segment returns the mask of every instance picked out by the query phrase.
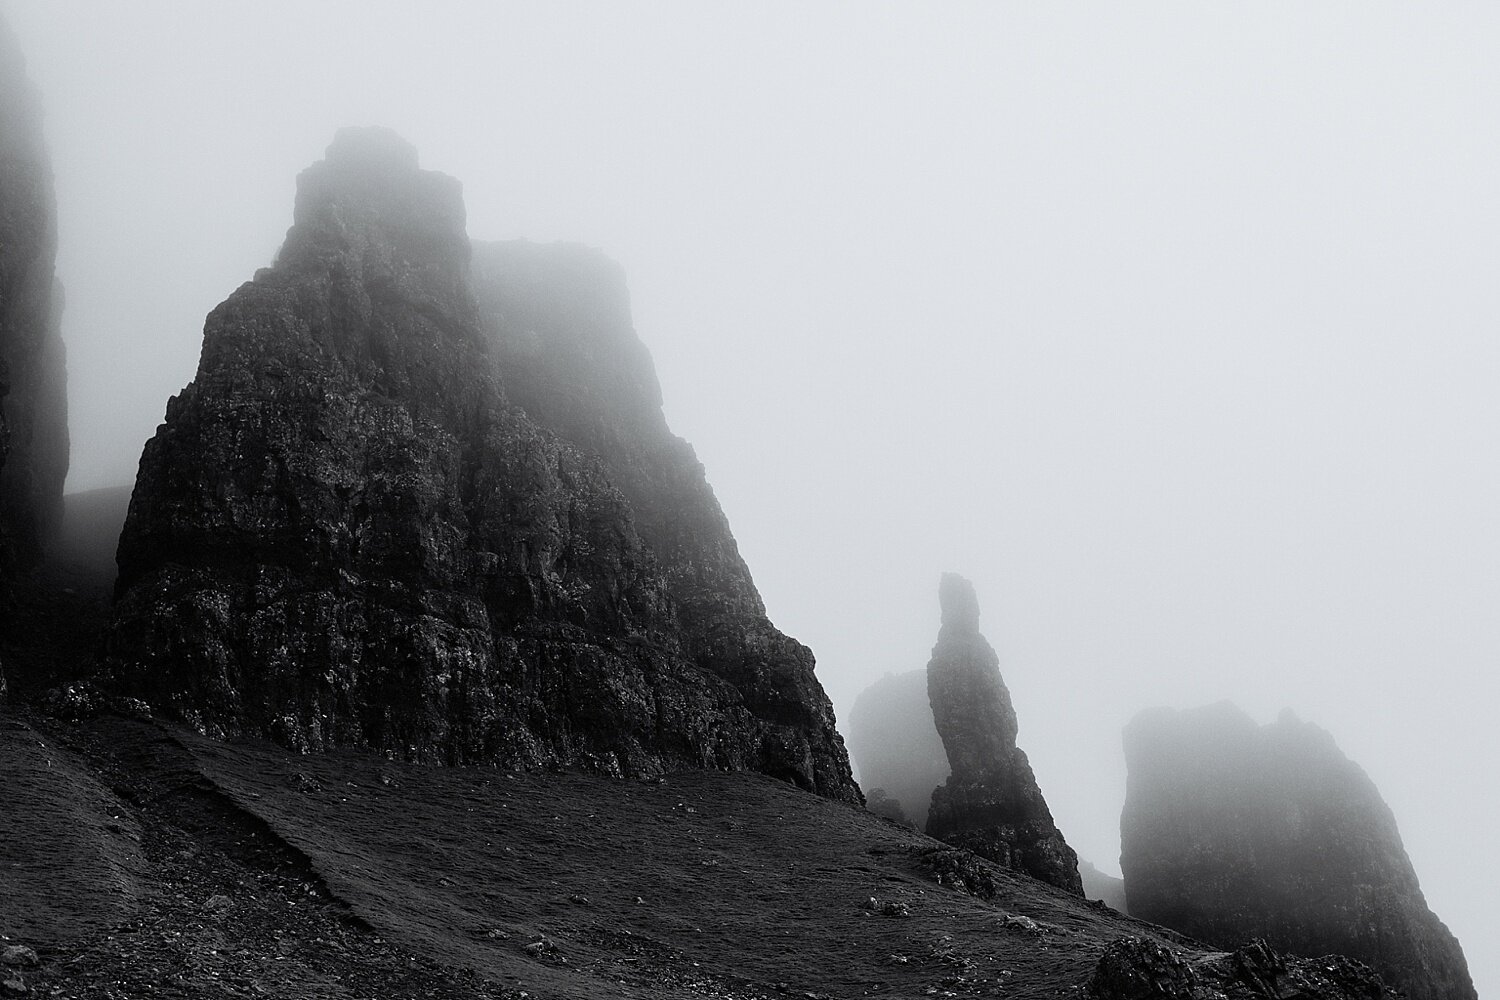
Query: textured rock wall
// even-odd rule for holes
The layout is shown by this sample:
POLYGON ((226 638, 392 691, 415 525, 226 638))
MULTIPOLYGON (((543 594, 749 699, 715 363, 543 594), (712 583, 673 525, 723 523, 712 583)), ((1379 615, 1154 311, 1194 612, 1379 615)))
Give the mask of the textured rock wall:
POLYGON ((17 570, 35 562, 59 513, 68 457, 64 358, 59 326, 61 293, 55 277, 56 225, 52 173, 43 140, 39 102, 25 74, 25 64, 14 38, 0 19, 0 585, 17 570))
MULTIPOLYGON (((755 769, 836 798, 859 799, 808 651, 768 625, 739 559, 695 574, 703 589, 685 593, 646 531, 672 511, 643 509, 639 523, 628 477, 615 484, 611 460, 630 464, 635 451, 610 452, 567 421, 573 406, 545 407, 552 387, 525 391, 546 369, 507 371, 504 345, 542 330, 535 323, 513 337, 492 301, 483 323, 471 287, 471 254, 458 182, 419 169, 413 148, 383 129, 341 131, 325 159, 300 176, 294 223, 278 259, 209 315, 198 375, 168 406, 167 420, 146 447, 119 552, 120 574, 108 666, 113 684, 211 733, 258 732, 301 750, 360 744, 423 760, 592 767, 618 774, 648 774, 675 767, 755 769), (738 573, 744 587, 709 593, 717 580, 738 573)), ((721 537, 700 540, 696 552, 734 552, 720 513, 721 537)), ((655 391, 649 361, 631 333, 641 384, 655 391)), ((525 302, 545 317, 547 297, 525 302)), ((561 321, 546 330, 560 337, 573 328, 561 321)), ((614 428, 627 443, 638 427, 614 428)), ((571 348, 547 349, 565 363, 571 348)))
POLYGON ((926 833, 1082 896, 1077 857, 1056 827, 1025 754, 1016 744, 1018 725, 1010 695, 1001 678, 996 652, 978 631, 979 608, 972 584, 956 574, 944 574, 939 589, 943 623, 927 669, 928 694, 933 717, 945 748, 952 774, 933 794, 926 833))
POLYGON ((916 670, 901 674, 888 674, 862 692, 853 703, 846 723, 848 748, 859 772, 862 788, 873 801, 876 790, 882 790, 899 804, 901 813, 920 829, 925 829, 932 793, 950 774, 946 752, 933 720, 928 699, 926 670, 916 670))
POLYGON ((1124 732, 1129 783, 1122 821, 1122 865, 1130 914, 1227 948, 1260 936, 1279 949, 1303 955, 1341 954, 1365 961, 1415 1000, 1472 1000, 1475 994, 1459 944, 1427 906, 1390 811, 1365 773, 1340 752, 1327 732, 1285 713, 1275 724, 1261 728, 1235 706, 1225 703, 1189 712, 1154 710, 1137 715, 1124 732))
POLYGON ((473 272, 482 325, 507 397, 535 423, 599 462, 627 502, 635 529, 653 559, 676 612, 675 633, 685 655, 703 672, 734 687, 751 715, 793 741, 786 752, 807 762, 791 766, 796 773, 812 767, 818 788, 852 785, 844 745, 836 727, 831 703, 815 677, 812 652, 772 626, 724 515, 690 444, 670 432, 662 410, 662 392, 648 351, 634 331, 621 267, 597 251, 577 245, 516 242, 475 245, 473 272))

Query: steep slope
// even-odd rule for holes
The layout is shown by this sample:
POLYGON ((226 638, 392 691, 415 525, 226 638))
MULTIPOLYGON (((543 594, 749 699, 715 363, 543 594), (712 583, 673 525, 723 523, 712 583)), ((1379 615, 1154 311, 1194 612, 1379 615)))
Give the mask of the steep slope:
MULTIPOLYGON (((65 997, 228 996, 302 998, 717 998, 721 1000, 947 996, 1140 997, 1139 984, 1168 979, 1174 989, 1148 995, 1183 1000, 1236 1000, 1269 995, 1376 1000, 1383 995, 1364 970, 1336 961, 1289 963, 1255 949, 1219 954, 836 803, 755 774, 693 771, 640 782, 586 774, 522 775, 486 768, 439 768, 346 751, 302 758, 256 739, 221 743, 141 720, 106 717, 79 726, 35 720, 58 762, 120 790, 115 803, 97 803, 85 821, 108 822, 112 810, 142 857, 124 914, 88 915, 80 925, 6 931, 5 922, 51 904, 45 885, 5 898, 0 932, 38 951, 41 965, 21 972, 35 995, 65 997)), ((0 823, 0 852, 12 852, 17 830, 0 823)), ((46 816, 27 817, 31 836, 47 834, 46 816)))
POLYGON ((901 674, 888 674, 864 690, 854 701, 846 723, 848 748, 859 772, 862 788, 873 801, 875 791, 882 790, 898 804, 902 813, 921 829, 925 828, 933 791, 946 780, 950 772, 946 751, 934 723, 928 700, 926 670, 916 670, 901 674))
MULTIPOLYGON (((686 589, 638 525, 630 491, 613 483, 607 450, 578 448, 507 400, 470 286, 471 254, 458 182, 418 168, 415 150, 386 130, 341 131, 323 160, 300 176, 294 222, 279 257, 209 315, 197 377, 168 407, 167 420, 146 448, 120 547, 116 613, 109 640, 109 683, 210 734, 263 734, 299 750, 364 745, 416 760, 586 767, 614 774, 648 774, 675 767, 754 769, 835 798, 857 800, 859 794, 807 651, 768 625, 737 555, 686 589)), ((733 541, 715 505, 719 533, 699 549, 733 554, 733 541)), ((643 504, 645 524, 672 516, 643 504)))
POLYGON ((952 772, 947 781, 933 792, 927 828, 928 834, 1079 895, 1083 893, 1076 855, 1058 831, 1024 752, 1017 747, 1018 722, 1010 696, 1001 677, 996 652, 978 631, 979 608, 972 583, 955 574, 945 573, 940 581, 941 629, 927 668, 928 693, 933 717, 944 745, 952 772))
POLYGON ((1368 776, 1340 752, 1328 733, 1285 712, 1275 724, 1259 727, 1235 705, 1223 703, 1192 711, 1153 710, 1139 714, 1126 728, 1127 798, 1122 820, 1122 867, 1130 913, 1221 945, 1261 936, 1276 947, 1301 954, 1342 953, 1367 962, 1415 1000, 1472 1000, 1475 994, 1459 944, 1427 906, 1392 815, 1368 776))
POLYGON ((59 328, 61 294, 54 272, 57 239, 52 171, 43 140, 39 103, 25 74, 25 62, 5 22, 0 18, 0 601, 10 576, 36 562, 58 514, 68 459, 64 351, 59 328))

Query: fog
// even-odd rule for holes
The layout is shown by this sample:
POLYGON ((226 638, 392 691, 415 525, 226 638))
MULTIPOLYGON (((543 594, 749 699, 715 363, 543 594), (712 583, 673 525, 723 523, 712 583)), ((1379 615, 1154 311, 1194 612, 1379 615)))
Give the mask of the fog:
POLYGON ((344 124, 386 123, 417 144, 424 165, 463 180, 473 237, 577 240, 607 250, 628 272, 638 330, 656 358, 672 428, 696 446, 777 625, 811 646, 841 718, 870 681, 925 665, 938 628, 937 577, 948 569, 972 578, 1021 722, 1020 736, 1062 831, 1084 858, 1117 873, 1123 725, 1140 707, 1235 700, 1263 722, 1285 705, 1328 729, 1391 803, 1430 903, 1463 942, 1481 995, 1500 989, 1495 864, 1500 545, 1500 10, 1482 4, 1035 5, 178 3, 5 2, 45 104, 60 210, 60 276, 66 285, 74 491, 128 481, 169 397, 192 377, 204 315, 273 255, 290 221, 294 180, 344 124))

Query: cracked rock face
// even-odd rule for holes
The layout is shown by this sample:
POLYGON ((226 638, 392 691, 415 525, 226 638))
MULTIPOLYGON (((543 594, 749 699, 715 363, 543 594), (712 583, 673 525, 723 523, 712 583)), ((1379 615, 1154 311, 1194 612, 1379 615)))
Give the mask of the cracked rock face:
POLYGON ((927 669, 927 685, 932 714, 952 771, 947 781, 933 792, 926 833, 1078 895, 1083 893, 1076 855, 1056 827, 1025 753, 1017 747, 1018 720, 1000 673, 996 652, 978 631, 979 607, 972 583, 954 574, 944 574, 939 589, 943 623, 927 669))
POLYGON ((59 328, 62 297, 55 277, 56 219, 52 172, 43 141, 39 103, 25 74, 24 60, 6 25, 0 21, 0 589, 14 573, 35 563, 61 510, 61 498, 68 460, 64 351, 59 328))
POLYGON ((341 131, 324 159, 300 175, 294 224, 276 261, 209 315, 196 379, 169 403, 167 419, 145 450, 119 553, 120 575, 107 664, 111 684, 213 734, 264 734, 301 750, 363 745, 418 760, 586 767, 617 774, 651 774, 677 767, 756 769, 833 798, 859 800, 810 652, 771 626, 692 450, 666 430, 650 359, 632 332, 619 270, 596 255, 521 244, 470 251, 458 182, 418 168, 415 150, 385 129, 341 131))
POLYGON ((1476 996, 1459 943, 1427 906, 1391 813, 1367 775, 1339 751, 1329 733, 1286 712, 1276 723, 1261 727, 1235 706, 1225 703, 1191 711, 1151 710, 1140 714, 1126 727, 1127 797, 1122 820, 1122 866, 1130 914, 1226 948, 1260 937, 1278 950, 1302 955, 1341 954, 1363 962, 1415 1000, 1471 1000, 1476 996))

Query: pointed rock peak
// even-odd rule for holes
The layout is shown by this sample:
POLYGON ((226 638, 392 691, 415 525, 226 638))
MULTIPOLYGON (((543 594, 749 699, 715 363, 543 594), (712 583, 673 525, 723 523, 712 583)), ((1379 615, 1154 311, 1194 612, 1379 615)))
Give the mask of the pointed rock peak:
POLYGON ((326 162, 337 167, 389 173, 410 173, 419 169, 418 154, 415 147, 393 130, 379 126, 342 127, 336 134, 326 153, 326 162))
POLYGON ((468 277, 470 251, 461 183, 446 174, 420 169, 416 148, 390 129, 378 127, 341 128, 328 148, 325 158, 303 171, 298 178, 293 224, 277 260, 277 268, 331 267, 389 287, 406 300, 463 306, 469 302, 468 277))
POLYGON ((946 627, 978 632, 979 610, 976 593, 971 582, 958 574, 947 572, 942 575, 939 590, 941 613, 941 624, 946 627))

